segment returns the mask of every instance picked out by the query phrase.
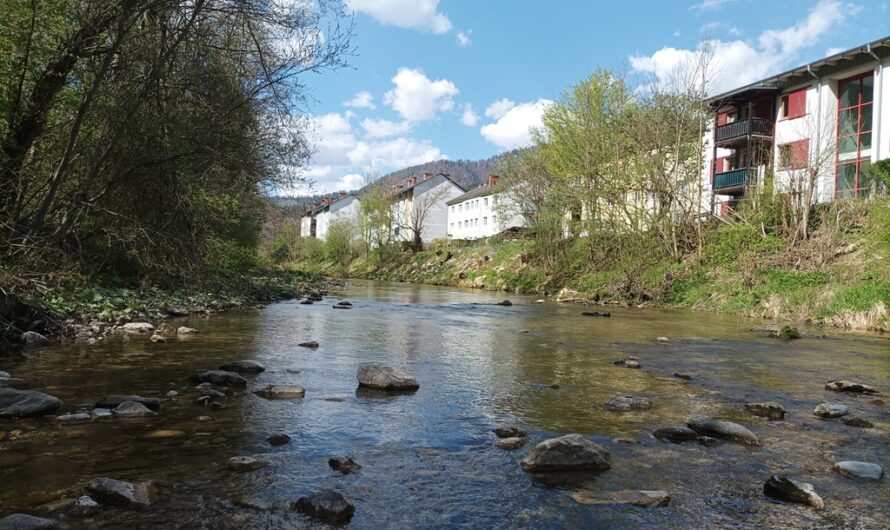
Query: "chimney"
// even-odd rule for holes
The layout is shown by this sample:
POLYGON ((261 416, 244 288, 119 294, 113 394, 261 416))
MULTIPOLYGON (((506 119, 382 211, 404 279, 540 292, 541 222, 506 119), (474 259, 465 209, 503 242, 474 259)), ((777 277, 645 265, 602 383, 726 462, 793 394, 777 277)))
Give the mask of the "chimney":
POLYGON ((413 176, 408 179, 407 184, 408 186, 412 186, 416 184, 417 182, 417 177, 415 176, 413 176))
POLYGON ((342 199, 346 197, 346 192, 340 191, 338 195, 338 199, 342 199))
POLYGON ((428 172, 424 172, 422 173, 423 179, 424 181, 429 179, 432 178, 433 174, 434 173, 428 172))
POLYGON ((488 178, 488 186, 492 187, 496 185, 499 179, 499 175, 490 175, 488 178))
POLYGON ((331 198, 325 198, 323 201, 323 205, 326 206, 330 205, 333 201, 331 198))

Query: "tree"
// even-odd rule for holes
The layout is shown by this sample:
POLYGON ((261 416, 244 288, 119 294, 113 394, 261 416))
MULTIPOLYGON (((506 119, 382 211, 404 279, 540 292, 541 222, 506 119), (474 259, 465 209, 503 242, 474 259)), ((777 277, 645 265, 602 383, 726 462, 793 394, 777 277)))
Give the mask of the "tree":
POLYGON ((428 228, 428 223, 432 214, 442 203, 447 195, 448 188, 444 186, 436 186, 421 194, 417 194, 417 187, 409 191, 407 196, 401 201, 398 196, 393 198, 392 214, 394 227, 404 233, 408 234, 404 239, 408 241, 413 252, 422 251, 424 234, 428 228))
POLYGON ((384 193, 379 183, 374 182, 362 195, 360 204, 358 225, 366 256, 369 256, 372 251, 390 245, 392 232, 392 217, 393 211, 391 203, 384 193))

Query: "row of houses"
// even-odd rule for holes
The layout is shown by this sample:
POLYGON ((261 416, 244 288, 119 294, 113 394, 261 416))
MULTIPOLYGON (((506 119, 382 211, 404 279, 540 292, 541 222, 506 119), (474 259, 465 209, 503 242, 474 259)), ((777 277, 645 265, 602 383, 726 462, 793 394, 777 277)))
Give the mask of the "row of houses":
MULTIPOLYGON (((813 202, 824 203, 837 199, 871 194, 877 186, 867 171, 870 164, 890 157, 890 80, 886 81, 885 67, 890 66, 890 36, 813 62, 710 98, 706 102, 715 116, 705 135, 702 178, 702 211, 718 216, 727 216, 748 193, 767 184, 768 178, 777 192, 812 196, 813 202)), ((419 235, 424 246, 437 239, 471 240, 485 238, 526 224, 522 213, 510 203, 496 175, 469 191, 443 173, 425 173, 387 189, 392 205, 394 239, 410 241, 419 235)), ((343 193, 311 206, 300 223, 302 236, 324 238, 333 219, 358 219, 360 197, 343 193)), ((638 193, 627 200, 645 208, 652 203, 638 193)))

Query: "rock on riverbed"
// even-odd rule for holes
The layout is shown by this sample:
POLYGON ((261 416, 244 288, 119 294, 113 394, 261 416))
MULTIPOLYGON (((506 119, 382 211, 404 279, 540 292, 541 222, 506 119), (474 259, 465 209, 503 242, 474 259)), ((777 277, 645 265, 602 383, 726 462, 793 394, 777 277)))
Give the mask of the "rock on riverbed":
POLYGON ((397 391, 410 391, 419 389, 419 384, 415 379, 404 372, 396 368, 383 365, 379 363, 363 363, 358 366, 357 373, 357 377, 360 387, 384 390, 397 391))
POLYGON ((855 461, 843 461, 837 463, 833 466, 833 470, 849 478, 856 478, 874 481, 879 481, 884 475, 883 469, 879 464, 855 461))
POLYGON ((270 461, 262 459, 248 456, 236 456, 229 459, 228 464, 229 469, 236 472, 245 472, 257 470, 271 465, 270 461))
POLYGON ((40 392, 29 390, 20 390, 9 388, 0 388, 0 418, 6 418, 25 417, 41 415, 50 413, 61 407, 61 401, 56 397, 40 392))
POLYGON ((789 502, 809 505, 815 508, 820 509, 824 507, 824 503, 822 499, 815 491, 811 484, 801 482, 778 475, 772 475, 765 483, 763 489, 764 494, 769 497, 789 502))
POLYGON ((159 398, 150 398, 133 395, 110 395, 98 401, 94 406, 98 408, 103 408, 112 409, 127 401, 139 403, 150 409, 157 411, 161 409, 161 403, 159 398))
POLYGON ((158 414, 139 402, 125 401, 112 410, 112 412, 115 417, 128 418, 135 418, 152 417, 158 414))
POLYGON ((127 508, 142 508, 148 506, 152 503, 151 487, 149 483, 141 482, 134 483, 101 477, 92 480, 85 486, 90 495, 101 503, 127 508))
POLYGON ((655 438, 673 443, 680 443, 693 440, 699 436, 697 432, 690 428, 683 426, 677 427, 666 427, 657 429, 651 434, 655 438))
POLYGON ((265 367, 257 361, 253 360, 236 360, 238 361, 233 361, 219 367, 219 369, 223 371, 242 373, 260 373, 265 371, 265 367))
POLYGON ((874 394, 878 392, 876 388, 865 384, 843 380, 839 380, 835 381, 831 381, 824 386, 828 390, 839 392, 854 393, 874 394))
POLYGON ((527 457, 520 462, 523 469, 530 472, 541 472, 587 470, 608 470, 611 466, 609 462, 610 454, 603 448, 579 434, 570 434, 564 436, 547 440, 534 447, 527 457))
POLYGON ((135 333, 139 334, 144 333, 149 333, 155 330, 153 325, 149 323, 143 322, 132 322, 124 324, 119 328, 123 331, 129 333, 135 333))
POLYGON ((648 410, 652 408, 652 401, 647 398, 627 395, 623 396, 618 396, 611 398, 604 403, 603 408, 608 411, 617 412, 622 412, 648 410))
POLYGON ((348 523, 354 515, 355 507, 340 493, 330 490, 322 490, 301 498, 295 503, 296 510, 308 516, 326 523, 334 525, 344 525, 348 523))
POLYGON ((849 411, 848 406, 838 403, 824 403, 820 403, 814 410, 813 415, 823 418, 838 418, 846 415, 849 411))
POLYGON ((747 403, 744 408, 750 413, 754 415, 767 418, 773 420, 779 420, 784 419, 786 410, 780 404, 773 402, 765 402, 761 403, 747 403))
POLYGON ((355 461, 352 457, 333 457, 328 460, 329 467, 330 467, 334 470, 339 471, 341 474, 346 475, 357 472, 362 469, 362 466, 355 461))
POLYGON ((275 400, 296 399, 304 397, 305 391, 302 387, 290 385, 269 385, 264 388, 256 391, 253 393, 259 396, 271 400, 275 400))
POLYGON ((738 424, 732 422, 721 420, 707 419, 705 420, 694 420, 687 423, 688 427, 701 434, 753 446, 760 446, 761 442, 755 434, 746 428, 738 424))
POLYGON ((571 496, 574 501, 580 504, 589 505, 625 504, 648 508, 652 508, 666 506, 670 503, 671 496, 667 491, 637 490, 622 490, 622 491, 599 493, 585 491, 573 493, 571 496))
POLYGON ((245 388, 248 381, 238 374, 230 371, 222 370, 209 370, 195 375, 191 378, 193 382, 200 383, 206 382, 214 385, 227 386, 239 388, 245 388))
POLYGON ((0 530, 46 530, 58 528, 57 523, 53 520, 20 513, 16 513, 0 518, 0 530))

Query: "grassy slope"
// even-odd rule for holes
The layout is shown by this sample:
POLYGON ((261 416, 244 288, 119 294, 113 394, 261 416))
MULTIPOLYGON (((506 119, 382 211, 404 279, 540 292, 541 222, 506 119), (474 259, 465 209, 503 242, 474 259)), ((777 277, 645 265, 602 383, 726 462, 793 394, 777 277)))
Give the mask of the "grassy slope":
POLYGON ((526 241, 484 242, 469 246, 451 245, 415 254, 401 254, 381 266, 360 258, 345 271, 327 263, 301 264, 297 266, 334 275, 492 289, 518 292, 552 294, 565 287, 592 301, 612 303, 646 303, 672 307, 729 312, 799 322, 809 321, 853 329, 890 330, 890 201, 884 198, 869 203, 868 210, 842 226, 843 230, 818 230, 810 240, 791 248, 783 238, 762 235, 757 227, 742 225, 727 226, 710 234, 700 260, 691 258, 681 263, 664 260, 638 259, 642 266, 596 270, 579 258, 568 258, 562 277, 549 277, 527 259, 530 243, 526 241), (634 294, 628 295, 629 276, 633 276, 634 294))

